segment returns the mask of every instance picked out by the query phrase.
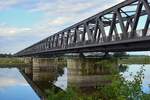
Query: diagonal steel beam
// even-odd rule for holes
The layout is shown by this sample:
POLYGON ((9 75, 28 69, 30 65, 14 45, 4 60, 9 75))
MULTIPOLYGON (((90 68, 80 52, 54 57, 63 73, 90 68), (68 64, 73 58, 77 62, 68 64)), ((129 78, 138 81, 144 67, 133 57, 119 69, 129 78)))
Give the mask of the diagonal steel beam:
POLYGON ((98 21, 99 21, 99 25, 101 32, 104 43, 105 42, 107 41, 106 35, 104 27, 104 23, 103 23, 101 18, 99 18, 98 21))
POLYGON ((116 11, 120 25, 122 32, 123 35, 123 39, 126 39, 127 37, 127 32, 125 28, 124 22, 120 12, 120 9, 119 9, 116 11))
POLYGON ((146 21, 146 24, 145 24, 142 36, 146 36, 147 32, 150 22, 150 18, 148 17, 146 21))
POLYGON ((150 8, 149 4, 147 0, 141 0, 143 3, 147 13, 150 18, 150 8))
POLYGON ((92 42, 93 42, 94 38, 92 34, 92 32, 89 28, 89 24, 87 23, 85 23, 86 29, 86 31, 88 35, 88 39, 92 42))
POLYGON ((96 21, 94 29, 94 42, 96 42, 96 38, 98 29, 99 24, 98 26, 98 18, 96 18, 95 21, 96 21))
POLYGON ((131 29, 131 33, 129 34, 131 34, 131 38, 134 38, 136 35, 136 30, 138 23, 140 15, 142 9, 143 3, 140 1, 139 0, 137 7, 136 13, 134 18, 133 25, 131 29))
POLYGON ((113 17, 112 22, 110 28, 108 37, 108 41, 111 41, 112 40, 112 36, 113 32, 116 22, 116 13, 114 13, 112 19, 113 17))

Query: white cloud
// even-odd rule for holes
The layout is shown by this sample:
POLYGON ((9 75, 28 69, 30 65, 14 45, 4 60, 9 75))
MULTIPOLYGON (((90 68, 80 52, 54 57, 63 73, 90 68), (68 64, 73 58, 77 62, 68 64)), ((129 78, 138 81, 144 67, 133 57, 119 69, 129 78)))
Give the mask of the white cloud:
POLYGON ((19 69, 13 68, 11 69, 7 68, 9 69, 4 68, 6 69, 1 68, 0 71, 1 69, 0 74, 0 82, 1 80, 0 85, 0 90, 5 89, 5 88, 18 85, 23 86, 27 86, 28 85, 26 81, 21 75, 18 70, 19 69), (5 74, 8 73, 10 74, 5 74))
POLYGON ((21 33, 25 33, 30 31, 32 29, 28 28, 23 28, 15 27, 4 25, 0 25, 0 37, 10 37, 20 35, 21 33))
MULTIPOLYGON (((77 1, 69 0, 64 1, 62 0, 56 0, 51 2, 47 1, 40 1, 34 4, 30 4, 31 8, 29 7, 27 8, 30 8, 29 11, 40 11, 45 13, 46 15, 46 16, 30 28, 26 27, 15 27, 8 25, 0 25, 3 27, 0 27, 0 36, 7 36, 5 37, 12 36, 16 36, 33 35, 37 35, 42 36, 45 34, 52 34, 60 30, 78 22, 95 14, 117 3, 123 1, 117 0, 113 0, 109 1, 103 0, 92 0, 94 1, 86 0, 75 0, 77 1)), ((27 5, 29 1, 21 0, 4 0, 0 1, 1 8, 0 9, 7 8, 19 4, 21 5, 21 2, 27 3, 27 5)))
POLYGON ((63 25, 63 24, 68 22, 68 20, 72 19, 70 17, 66 17, 62 16, 64 17, 58 17, 54 19, 50 19, 48 24, 53 25, 57 25, 55 26, 59 25, 63 25))
POLYGON ((28 11, 35 12, 44 12, 46 14, 45 18, 38 23, 38 25, 40 25, 51 31, 48 32, 56 33, 54 32, 61 31, 59 30, 67 27, 78 22, 95 14, 120 2, 124 0, 118 1, 120 0, 113 0, 109 1, 103 0, 91 0, 93 1, 87 0, 75 0, 77 1, 69 0, 64 1, 62 0, 56 0, 51 2, 47 2, 41 1, 39 2, 34 5, 32 5, 32 8, 28 11))
POLYGON ((62 13, 60 14, 65 13, 74 13, 82 11, 95 6, 98 5, 97 2, 92 2, 94 3, 88 2, 89 1, 83 3, 79 1, 77 2, 72 1, 68 2, 66 0, 66 2, 59 0, 61 1, 52 2, 54 3, 48 2, 40 2, 35 5, 33 9, 30 10, 33 11, 43 11, 49 13, 62 13))
POLYGON ((9 8, 18 4, 22 2, 22 0, 0 0, 0 10, 8 9, 9 8))
MULTIPOLYGON (((0 0, 0 10, 2 10, 14 7, 14 6, 21 7, 29 11, 30 13, 31 14, 35 12, 38 12, 43 14, 45 16, 41 17, 44 19, 41 19, 32 26, 30 27, 25 26, 23 27, 18 27, 11 25, 8 22, 7 24, 0 22, 1 23, 0 26, 0 37, 13 38, 19 37, 21 39, 20 40, 24 37, 35 37, 33 38, 39 37, 36 39, 42 39, 46 37, 50 36, 50 35, 62 30, 63 29, 68 27, 93 15, 105 9, 117 4, 118 3, 122 1, 123 0, 48 0, 50 1, 46 0, 35 1, 34 3, 30 0, 0 0)), ((24 43, 25 41, 28 42, 28 39, 25 39, 24 42, 19 41, 19 42, 24 43)), ((21 49, 26 48, 22 46, 21 49)), ((14 49, 14 53, 15 51, 17 49, 14 49)))
POLYGON ((19 85, 25 86, 29 85, 26 83, 26 81, 16 79, 8 78, 0 78, 1 82, 0 83, 0 89, 3 88, 7 88, 7 87, 19 85))
MULTIPOLYGON (((102 10, 105 10, 103 9, 104 7, 104 6, 108 8, 109 7, 111 6, 109 5, 114 5, 123 1, 125 0, 112 0, 108 1, 104 0, 79 0, 73 1, 75 0, 67 0, 65 1, 61 0, 57 0, 54 2, 46 2, 42 1, 37 3, 34 5, 33 6, 30 10, 31 11, 43 11, 49 13, 56 13, 54 14, 58 13, 62 14, 79 13, 79 12, 84 11, 88 9, 88 10, 96 8, 96 9, 99 8, 102 10)), ((85 12, 81 12, 83 13, 85 12)))

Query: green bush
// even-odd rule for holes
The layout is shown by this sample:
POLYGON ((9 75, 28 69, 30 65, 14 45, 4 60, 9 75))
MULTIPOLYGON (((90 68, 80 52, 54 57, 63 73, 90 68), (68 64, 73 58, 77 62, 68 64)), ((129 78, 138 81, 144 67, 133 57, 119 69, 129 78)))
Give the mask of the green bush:
POLYGON ((143 75, 144 70, 142 66, 140 70, 136 75, 133 76, 132 74, 130 75, 134 78, 132 80, 128 80, 123 77, 123 75, 119 74, 113 76, 112 79, 112 83, 104 86, 102 89, 102 87, 98 87, 97 89, 98 93, 96 95, 92 95, 92 92, 91 95, 82 95, 81 91, 78 90, 73 88, 69 88, 65 91, 59 91, 57 92, 52 89, 48 91, 48 100, 150 100, 150 95, 143 92, 141 88, 143 77, 144 79, 144 73, 143 75))
POLYGON ((109 85, 105 86, 102 90, 101 93, 103 93, 102 99, 107 100, 150 100, 146 98, 150 98, 150 95, 145 94, 142 90, 141 88, 143 77, 144 79, 144 73, 143 75, 144 70, 142 66, 141 69, 138 73, 137 71, 137 75, 133 76, 134 75, 130 74, 133 78, 133 80, 127 80, 122 76, 124 75, 117 75, 113 77, 113 82, 109 85))

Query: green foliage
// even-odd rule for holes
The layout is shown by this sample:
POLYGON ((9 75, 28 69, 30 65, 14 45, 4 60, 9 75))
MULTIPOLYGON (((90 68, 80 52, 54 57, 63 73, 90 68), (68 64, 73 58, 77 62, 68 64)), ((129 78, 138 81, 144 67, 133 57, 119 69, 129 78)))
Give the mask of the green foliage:
POLYGON ((65 92, 63 91, 61 91, 57 92, 53 90, 54 89, 48 91, 48 100, 149 100, 150 96, 149 94, 145 94, 142 90, 141 88, 143 77, 144 79, 144 73, 143 75, 144 70, 142 66, 140 70, 136 75, 132 75, 130 76, 134 78, 132 80, 128 80, 124 78, 122 74, 118 74, 113 76, 112 79, 112 83, 104 86, 102 89, 102 87, 98 87, 97 90, 98 92, 94 94, 92 93, 89 95, 84 94, 80 91, 76 89, 72 88, 68 88, 65 92))
POLYGON ((128 56, 126 52, 116 52, 112 55, 115 57, 123 57, 128 56))
POLYGON ((48 100, 98 100, 102 100, 98 98, 100 98, 100 96, 96 94, 92 94, 88 95, 83 93, 76 87, 70 87, 65 91, 56 91, 54 88, 47 91, 48 95, 48 100))
POLYGON ((53 89, 52 89, 47 92, 48 94, 48 100, 77 100, 77 96, 76 92, 71 88, 69 88, 65 91, 57 91, 57 92, 53 89))
POLYGON ((124 58, 124 57, 120 59, 118 59, 118 63, 123 64, 150 64, 150 57, 149 56, 145 56, 139 57, 141 56, 133 57, 135 56, 132 56, 128 57, 124 58))
POLYGON ((107 60, 107 59, 96 62, 96 65, 100 67, 102 66, 104 68, 108 70, 110 70, 114 68, 116 65, 117 67, 117 59, 114 58, 112 59, 107 60))
POLYGON ((124 72, 128 69, 128 65, 124 64, 120 64, 119 66, 119 70, 120 72, 124 72))
POLYGON ((20 65, 24 65, 26 64, 22 61, 16 58, 12 57, 10 58, 0 58, 0 65, 5 66, 9 66, 20 65))
POLYGON ((141 69, 138 73, 137 71, 137 75, 133 76, 132 74, 130 75, 134 77, 133 78, 133 80, 127 80, 121 75, 117 75, 113 77, 113 80, 112 84, 109 85, 104 87, 101 92, 102 93, 103 93, 102 99, 103 98, 105 100, 105 99, 108 100, 149 100, 145 98, 150 98, 150 95, 146 95, 145 92, 144 94, 141 88, 143 77, 144 79, 144 73, 143 75, 144 70, 142 67, 141 69))
POLYGON ((0 54, 0 57, 13 57, 13 55, 11 54, 0 54))

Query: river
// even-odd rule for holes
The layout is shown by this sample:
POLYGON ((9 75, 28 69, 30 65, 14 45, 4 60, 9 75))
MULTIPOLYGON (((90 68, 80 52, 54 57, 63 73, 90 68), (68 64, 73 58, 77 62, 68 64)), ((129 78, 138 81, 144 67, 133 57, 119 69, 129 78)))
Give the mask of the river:
POLYGON ((124 76, 126 80, 132 80, 133 76, 129 75, 131 74, 136 75, 138 71, 142 68, 144 69, 144 79, 142 80, 142 84, 141 88, 144 93, 149 94, 150 92, 149 83, 150 85, 150 64, 120 64, 119 65, 118 60, 95 58, 68 58, 62 59, 64 58, 58 59, 60 58, 54 59, 50 59, 46 60, 41 58, 40 60, 41 64, 40 65, 32 66, 27 66, 23 67, 13 66, 12 67, 2 66, 0 69, 0 100, 34 100, 47 99, 47 91, 48 91, 55 88, 55 90, 60 91, 66 91, 67 87, 76 87, 82 91, 84 91, 84 95, 86 94, 88 95, 94 92, 95 92, 95 87, 100 86, 102 86, 106 84, 110 84, 112 80, 108 77, 112 76, 112 75, 114 71, 118 72, 124 76), (126 66, 122 68, 119 67, 122 66, 126 66))

